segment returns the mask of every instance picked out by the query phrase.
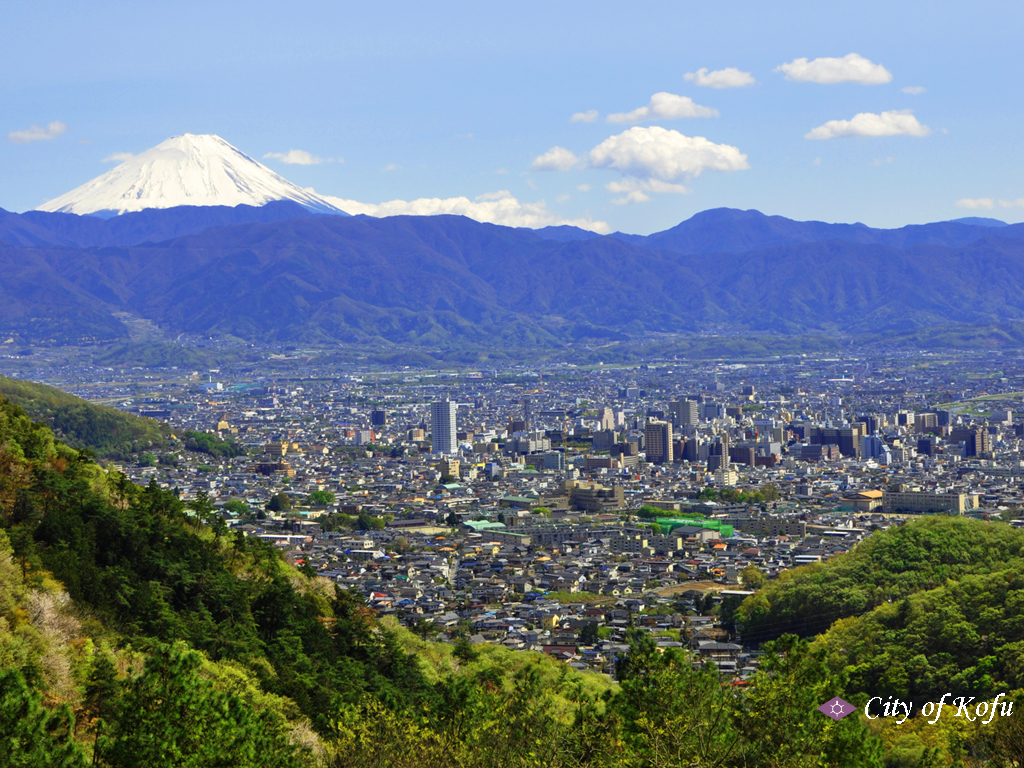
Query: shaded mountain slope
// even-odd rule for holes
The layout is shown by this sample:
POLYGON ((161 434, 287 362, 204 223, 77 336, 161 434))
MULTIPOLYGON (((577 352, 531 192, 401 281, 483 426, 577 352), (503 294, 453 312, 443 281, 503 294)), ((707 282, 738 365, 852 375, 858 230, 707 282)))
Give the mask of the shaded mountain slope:
MULTIPOLYGON (((813 221, 801 222, 778 216, 768 216, 757 211, 722 208, 704 211, 672 228, 643 238, 629 237, 629 242, 648 248, 690 254, 729 252, 737 253, 774 247, 835 240, 852 243, 885 245, 896 248, 906 248, 914 245, 927 244, 954 247, 966 245, 994 234, 991 226, 964 222, 940 222, 921 225, 911 225, 896 229, 875 229, 862 224, 833 224, 813 221)), ((1024 238, 1024 224, 999 227, 999 237, 1024 238)))
POLYGON ((262 206, 184 206, 127 213, 110 218, 54 212, 30 211, 20 214, 0 210, 0 241, 23 246, 59 245, 73 247, 129 246, 147 242, 156 243, 218 227, 244 223, 271 222, 299 218, 309 218, 318 215, 292 201, 275 201, 262 206))
POLYGON ((1002 236, 1014 227, 982 228, 987 236, 956 248, 925 243, 907 247, 836 240, 783 245, 751 251, 696 254, 652 250, 611 237, 564 241, 545 239, 533 232, 480 223, 458 216, 369 218, 324 216, 223 226, 156 244, 80 249, 52 246, 32 248, 0 245, 0 332, 38 340, 125 338, 125 317, 144 318, 175 334, 182 332, 257 340, 340 342, 469 343, 510 346, 557 345, 579 338, 615 338, 617 334, 768 331, 795 333, 841 330, 858 333, 1024 320, 1024 240, 1002 236))

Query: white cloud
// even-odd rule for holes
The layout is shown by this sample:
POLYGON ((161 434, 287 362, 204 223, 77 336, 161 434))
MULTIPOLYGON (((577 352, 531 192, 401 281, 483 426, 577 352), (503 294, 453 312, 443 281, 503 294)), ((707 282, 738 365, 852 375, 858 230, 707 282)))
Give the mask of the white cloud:
POLYGON ((733 146, 714 143, 703 137, 688 137, 676 131, 656 126, 631 128, 602 142, 589 153, 589 165, 596 168, 611 168, 631 177, 672 181, 684 177, 695 178, 705 170, 733 171, 749 168, 746 156, 733 146))
POLYGON ((990 210, 995 207, 995 203, 993 199, 989 198, 981 198, 973 199, 965 198, 956 201, 955 206, 961 208, 976 210, 981 209, 990 210))
POLYGON ((132 159, 135 156, 131 153, 125 152, 115 152, 102 159, 102 162, 106 163, 109 162, 122 163, 132 159))
POLYGON ((536 228, 555 225, 570 225, 604 234, 611 232, 611 228, 605 221, 595 221, 588 218, 566 219, 547 209, 544 201, 532 203, 520 202, 510 192, 504 190, 479 196, 474 200, 464 197, 442 199, 436 198, 423 198, 410 201, 394 200, 378 204, 370 204, 324 195, 319 195, 338 208, 354 215, 363 214, 376 217, 404 215, 416 215, 421 216, 447 214, 462 215, 477 221, 507 226, 536 228))
POLYGON ((907 94, 914 95, 918 95, 922 94, 926 92, 926 88, 921 86, 909 86, 901 89, 902 92, 907 94))
POLYGON ((892 74, 883 66, 875 63, 855 53, 851 53, 841 58, 817 58, 810 61, 804 57, 778 66, 775 71, 783 72, 789 80, 804 82, 813 82, 821 84, 834 84, 844 82, 853 82, 868 85, 889 83, 892 79, 892 74))
POLYGON ((691 98, 660 91, 652 96, 648 105, 636 109, 627 113, 608 114, 607 121, 613 123, 626 123, 639 122, 651 119, 672 119, 696 117, 717 117, 720 113, 715 109, 696 104, 691 98))
POLYGON ((822 161, 820 157, 816 157, 813 163, 816 166, 820 166, 822 161))
MULTIPOLYGON (((263 156, 265 160, 269 158, 277 159, 286 164, 305 165, 303 166, 315 165, 327 162, 334 162, 335 158, 323 158, 315 156, 308 152, 303 150, 292 149, 285 153, 268 153, 263 156)), ((343 158, 338 158, 337 162, 343 162, 343 158)))
POLYGON ((570 121, 576 123, 576 122, 589 123, 594 122, 599 116, 598 111, 593 109, 585 112, 579 112, 575 113, 571 116, 570 121))
POLYGON ((568 193, 564 193, 556 197, 556 201, 562 203, 569 201, 571 199, 571 195, 567 194, 568 193))
POLYGON ((8 141, 12 143, 18 144, 44 140, 51 140, 63 134, 67 131, 68 126, 63 121, 52 121, 45 128, 34 124, 30 126, 27 130, 9 132, 7 136, 8 141))
POLYGON ((567 149, 557 146, 555 146, 543 154, 535 158, 530 166, 531 170, 538 171, 567 171, 579 163, 579 159, 574 153, 567 149))
POLYGON ((577 190, 583 192, 589 192, 591 188, 592 187, 588 184, 583 183, 585 184, 581 184, 576 187, 577 190))
POLYGON ((674 184, 655 179, 649 179, 643 180, 629 178, 618 181, 612 181, 605 185, 605 189, 614 193, 625 193, 624 197, 613 199, 614 204, 622 205, 632 203, 647 202, 650 198, 645 192, 661 194, 689 194, 692 190, 680 184, 674 184))
POLYGON ((1020 198, 1011 201, 1003 200, 999 201, 1000 206, 1006 208, 1011 208, 1015 207, 1024 208, 1024 198, 1020 198))
POLYGON ((709 87, 718 89, 742 87, 756 84, 755 78, 748 72, 744 72, 736 68, 730 67, 719 70, 711 71, 706 68, 701 68, 697 72, 684 74, 684 80, 695 83, 701 87, 709 87))
POLYGON ((880 166, 884 164, 891 164, 894 160, 894 158, 890 156, 883 159, 877 158, 871 161, 871 165, 876 166, 880 166))
POLYGON ((382 168, 382 172, 390 172, 400 170, 402 167, 394 163, 390 163, 382 168))
POLYGON ((903 135, 921 137, 929 135, 930 128, 920 123, 913 115, 911 110, 895 110, 879 113, 859 113, 850 120, 832 120, 804 135, 809 139, 827 139, 858 136, 865 137, 879 137, 903 135))

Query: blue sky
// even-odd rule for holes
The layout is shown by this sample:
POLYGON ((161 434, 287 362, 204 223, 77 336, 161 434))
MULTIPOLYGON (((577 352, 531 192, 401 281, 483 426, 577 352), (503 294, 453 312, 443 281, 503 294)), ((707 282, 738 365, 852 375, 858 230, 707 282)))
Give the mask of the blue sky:
MULTIPOLYGON (((974 215, 1024 221, 1024 160, 1019 43, 1024 7, 1013 3, 762 3, 471 3, 169 2, 72 4, 36 1, 5 8, 5 40, 0 56, 0 208, 28 210, 109 170, 114 153, 137 153, 179 133, 216 133, 297 184, 380 212, 427 209, 401 204, 378 210, 382 201, 461 198, 506 223, 575 221, 639 234, 665 229, 703 209, 725 206, 756 209, 797 219, 857 222, 889 227, 974 215), (720 88, 699 85, 699 70, 747 72, 755 84, 720 88), (610 119, 648 106, 648 113, 610 119), (594 110, 597 118, 572 120, 594 110)), ((749 78, 729 72, 717 78, 736 85, 749 78)))

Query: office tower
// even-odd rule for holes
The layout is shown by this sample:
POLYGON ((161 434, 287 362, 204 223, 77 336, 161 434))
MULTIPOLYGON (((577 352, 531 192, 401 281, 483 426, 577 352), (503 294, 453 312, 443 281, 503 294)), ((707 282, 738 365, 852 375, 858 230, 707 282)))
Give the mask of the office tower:
POLYGON ((756 448, 752 445, 743 445, 729 448, 729 454, 730 464, 741 464, 749 466, 756 466, 756 448))
POLYGON ((725 418, 726 414, 726 408, 724 404, 715 403, 706 401, 703 405, 701 415, 703 419, 711 420, 725 418))
POLYGON ((722 468, 727 468, 730 463, 729 450, 730 452, 730 443, 728 433, 723 432, 717 440, 708 443, 708 468, 712 471, 722 468))
POLYGON ((874 459, 882 456, 886 443, 878 435, 865 435, 861 437, 861 457, 867 459, 874 459))
POLYGON ((964 458, 985 456, 991 451, 990 436, 986 428, 979 427, 955 429, 950 433, 950 443, 964 443, 964 458))
POLYGON ((696 462, 700 459, 700 450, 701 446, 700 442, 695 436, 686 440, 683 445, 681 457, 683 461, 696 462))
POLYGON ((615 415, 611 407, 605 407, 601 409, 600 416, 600 430, 614 430, 616 425, 615 415))
POLYGON ((603 429, 593 433, 593 444, 592 446, 594 451, 608 451, 616 442, 616 433, 611 429, 603 429))
POLYGON ((656 464, 673 463, 672 425, 667 421, 649 421, 645 426, 645 450, 648 461, 656 464))
POLYGON ((432 403, 431 407, 432 451, 437 454, 453 454, 457 451, 456 428, 456 418, 457 404, 447 399, 432 403))
POLYGON ((683 399, 669 402, 668 408, 673 424, 679 426, 696 426, 699 422, 699 403, 694 400, 683 399))
POLYGON ((371 426, 385 426, 387 422, 386 413, 383 409, 373 409, 370 414, 371 426))

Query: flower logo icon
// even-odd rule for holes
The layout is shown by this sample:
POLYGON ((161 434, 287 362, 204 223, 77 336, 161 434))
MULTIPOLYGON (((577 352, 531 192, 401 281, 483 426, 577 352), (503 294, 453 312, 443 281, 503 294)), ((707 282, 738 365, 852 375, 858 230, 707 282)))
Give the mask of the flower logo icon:
POLYGON ((816 708, 822 713, 836 721, 840 720, 856 710, 854 706, 839 697, 835 697, 816 708))

